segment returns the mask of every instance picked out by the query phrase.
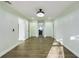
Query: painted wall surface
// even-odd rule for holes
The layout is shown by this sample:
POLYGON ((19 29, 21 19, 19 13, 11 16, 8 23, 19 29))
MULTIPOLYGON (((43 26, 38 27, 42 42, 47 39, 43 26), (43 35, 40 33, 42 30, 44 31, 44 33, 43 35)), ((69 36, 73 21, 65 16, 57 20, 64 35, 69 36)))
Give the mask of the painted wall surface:
POLYGON ((54 25, 55 34, 54 32, 55 35, 55 38, 61 42, 63 42, 63 44, 75 54, 79 57, 79 46, 78 48, 79 42, 79 10, 78 10, 74 11, 74 12, 63 17, 59 19, 55 19, 57 20, 54 22, 55 27, 54 25))
POLYGON ((37 21, 28 22, 30 23, 30 29, 29 27, 30 33, 30 37, 33 36, 34 36, 38 37, 38 25, 37 21))
POLYGON ((53 37, 53 23, 49 21, 50 22, 45 22, 44 27, 44 36, 47 37, 45 36, 49 36, 53 37))
POLYGON ((0 53, 1 53, 6 50, 13 46, 14 45, 18 42, 19 42, 18 37, 19 37, 18 34, 19 33, 18 29, 19 31, 18 26, 18 17, 15 16, 9 13, 4 11, 1 9, 0 10, 0 53))
POLYGON ((28 22, 29 21, 25 20, 25 39, 29 38, 28 37, 28 22))

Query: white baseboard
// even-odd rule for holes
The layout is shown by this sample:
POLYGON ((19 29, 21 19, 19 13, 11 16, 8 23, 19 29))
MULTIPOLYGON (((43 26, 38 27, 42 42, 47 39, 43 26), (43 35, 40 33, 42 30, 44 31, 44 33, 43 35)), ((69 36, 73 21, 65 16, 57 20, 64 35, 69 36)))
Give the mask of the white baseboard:
POLYGON ((18 42, 9 48, 4 51, 3 50, 0 54, 0 58, 1 57, 7 53, 14 48, 23 42, 24 41, 19 41, 21 42, 18 42))

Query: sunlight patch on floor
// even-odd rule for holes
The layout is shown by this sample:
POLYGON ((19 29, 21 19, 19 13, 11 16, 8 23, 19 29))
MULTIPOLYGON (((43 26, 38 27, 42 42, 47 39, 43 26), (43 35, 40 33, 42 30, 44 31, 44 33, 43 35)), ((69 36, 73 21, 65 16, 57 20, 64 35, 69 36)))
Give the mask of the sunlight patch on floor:
POLYGON ((64 55, 63 46, 58 44, 60 43, 56 41, 55 40, 48 54, 47 58, 64 58, 64 55))

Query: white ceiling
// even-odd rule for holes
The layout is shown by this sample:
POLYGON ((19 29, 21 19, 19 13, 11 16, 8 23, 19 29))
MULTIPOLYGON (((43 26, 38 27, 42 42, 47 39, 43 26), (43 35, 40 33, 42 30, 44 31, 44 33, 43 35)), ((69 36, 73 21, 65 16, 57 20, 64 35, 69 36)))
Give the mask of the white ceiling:
POLYGON ((59 16, 60 14, 64 12, 64 10, 71 6, 74 2, 70 1, 11 1, 12 5, 18 10, 21 12, 27 17, 31 20, 51 20, 52 18, 52 20, 59 16), (36 15, 36 11, 37 13, 38 9, 40 9, 40 8, 44 10, 45 14, 45 17, 41 18, 38 18, 36 15))

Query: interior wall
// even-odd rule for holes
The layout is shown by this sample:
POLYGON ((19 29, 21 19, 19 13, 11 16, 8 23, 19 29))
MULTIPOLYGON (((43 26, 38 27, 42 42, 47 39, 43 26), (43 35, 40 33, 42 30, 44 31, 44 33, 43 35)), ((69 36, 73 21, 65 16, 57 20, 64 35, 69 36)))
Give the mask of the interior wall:
POLYGON ((46 22, 48 21, 46 21, 44 25, 44 37, 49 36, 53 37, 53 22, 51 21, 46 22))
POLYGON ((30 31, 30 37, 34 36, 37 37, 38 37, 38 25, 37 21, 33 21, 29 22, 30 24, 29 23, 30 27, 29 29, 30 31))
POLYGON ((28 34, 28 22, 29 21, 25 20, 25 39, 28 39, 29 35, 28 34))
POLYGON ((54 21, 54 28, 55 32, 54 35, 55 33, 55 38, 59 41, 63 43, 65 47, 66 47, 79 57, 79 46, 78 48, 79 42, 79 10, 75 10, 77 11, 73 11, 72 13, 65 16, 59 19, 56 19, 55 23, 54 21))
POLYGON ((19 29, 18 24, 18 17, 11 14, 1 9, 0 10, 0 54, 4 52, 6 50, 10 48, 14 45, 19 42, 18 37, 19 39, 19 35, 18 34, 19 32, 18 29, 19 31, 18 27, 19 29))

